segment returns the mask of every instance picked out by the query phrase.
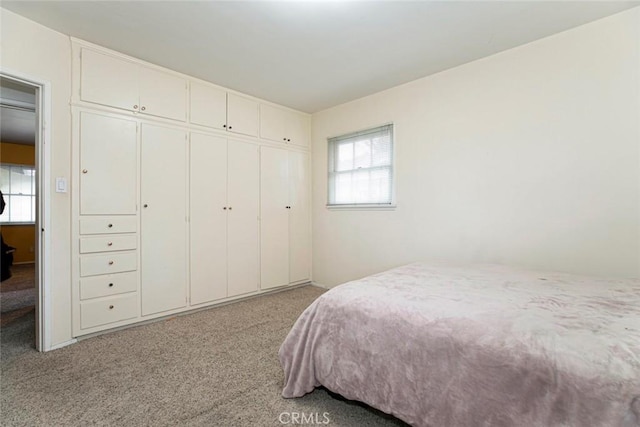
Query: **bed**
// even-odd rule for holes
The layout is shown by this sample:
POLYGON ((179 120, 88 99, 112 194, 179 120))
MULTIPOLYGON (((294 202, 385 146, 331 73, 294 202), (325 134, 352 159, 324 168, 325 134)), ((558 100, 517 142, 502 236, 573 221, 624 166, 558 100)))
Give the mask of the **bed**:
POLYGON ((326 292, 310 305, 298 319, 280 348, 279 358, 284 371, 283 398, 300 397, 321 386, 348 399, 363 402, 415 426, 640 426, 640 280, 597 279, 562 274, 525 271, 494 265, 458 266, 442 263, 415 263, 341 285, 326 292))

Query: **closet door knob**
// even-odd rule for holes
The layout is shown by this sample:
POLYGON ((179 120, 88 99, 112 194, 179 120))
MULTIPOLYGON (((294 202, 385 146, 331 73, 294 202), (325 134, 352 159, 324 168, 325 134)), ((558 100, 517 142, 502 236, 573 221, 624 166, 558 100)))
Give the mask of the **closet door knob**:
POLYGON ((146 109, 145 105, 144 107, 143 105, 141 108, 142 111, 145 111, 146 109))
POLYGON ((230 210, 232 210, 232 207, 227 208, 230 210))
POLYGON ((114 225, 110 223, 109 225, 108 223, 108 228, 112 228, 113 226, 114 225))
POLYGON ((225 128, 228 126, 225 124, 224 123, 222 127, 225 128))
POLYGON ((82 172, 84 174, 88 173, 88 170, 87 169, 83 169, 82 172))
POLYGON ((113 245, 113 243, 112 242, 108 242, 108 245, 109 247, 113 245))
POLYGON ((223 210, 227 210, 227 207, 223 207, 223 210))
POLYGON ((292 140, 288 139, 287 138, 287 142, 290 142, 292 140))
POLYGON ((114 308, 114 305, 110 305, 109 308, 110 310, 114 308))
POLYGON ((229 126, 228 129, 232 129, 232 126, 229 126))
POLYGON ((134 105, 133 107, 134 109, 138 109, 138 105, 134 105))
POLYGON ((283 138, 283 141, 287 141, 287 138, 283 138))
POLYGON ((112 287, 115 285, 113 283, 109 283, 108 286, 108 287, 112 287))
POLYGON ((143 207, 146 208, 148 207, 148 204, 144 204, 143 207))
POLYGON ((109 265, 113 265, 114 263, 114 261, 109 261, 108 263, 109 265))

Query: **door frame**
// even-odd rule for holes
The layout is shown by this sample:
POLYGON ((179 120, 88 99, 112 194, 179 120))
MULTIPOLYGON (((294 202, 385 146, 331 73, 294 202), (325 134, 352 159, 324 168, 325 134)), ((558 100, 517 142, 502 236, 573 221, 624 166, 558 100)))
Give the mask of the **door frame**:
POLYGON ((37 351, 45 351, 52 350, 52 311, 51 302, 52 267, 51 258, 52 250, 49 235, 51 228, 51 113, 51 83, 36 77, 2 67, 0 71, 0 76, 18 83, 33 87, 36 93, 35 100, 36 123, 35 142, 36 194, 36 284, 36 302, 35 343, 37 351))

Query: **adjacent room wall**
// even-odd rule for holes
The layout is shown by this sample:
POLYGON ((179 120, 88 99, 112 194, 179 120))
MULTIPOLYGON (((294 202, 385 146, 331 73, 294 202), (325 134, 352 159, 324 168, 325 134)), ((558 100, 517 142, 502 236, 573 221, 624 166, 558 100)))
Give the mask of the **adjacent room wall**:
MULTIPOLYGON (((70 177, 71 121, 69 102, 71 93, 71 49, 68 37, 24 18, 0 7, 0 64, 4 72, 17 72, 50 82, 52 95, 51 105, 52 111, 52 122, 48 124, 51 131, 51 169, 49 173, 51 189, 55 188, 55 176, 70 177)), ((69 193, 51 193, 51 230, 45 230, 52 243, 52 255, 51 264, 53 279, 50 293, 53 321, 51 326, 53 346, 69 341, 71 337, 71 327, 70 230, 70 202, 69 193)))
POLYGON ((313 278, 318 284, 330 286, 413 261, 435 258, 467 262, 485 262, 594 275, 640 277, 640 7, 395 88, 314 114, 313 118, 313 278), (396 123, 397 210, 393 211, 330 211, 325 207, 327 194, 327 138, 390 122, 396 123))
MULTIPOLYGON (((5 242, 11 246, 16 248, 14 255, 14 263, 29 263, 35 261, 35 225, 21 224, 13 224, 9 225, 2 225, 2 234, 5 242)), ((0 142, 0 163, 8 163, 12 164, 34 166, 35 164, 35 146, 29 145, 0 142)))

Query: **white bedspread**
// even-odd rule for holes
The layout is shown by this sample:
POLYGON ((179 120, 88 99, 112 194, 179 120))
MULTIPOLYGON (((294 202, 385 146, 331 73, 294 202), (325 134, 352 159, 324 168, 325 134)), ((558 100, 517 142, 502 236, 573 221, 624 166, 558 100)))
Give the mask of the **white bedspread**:
POLYGON ((522 271, 499 266, 458 266, 416 263, 339 286, 323 294, 301 315, 283 344, 279 354, 285 377, 283 397, 300 397, 321 385, 347 398, 361 401, 414 425, 431 426, 640 426, 640 281, 587 278, 563 274, 522 271))

